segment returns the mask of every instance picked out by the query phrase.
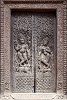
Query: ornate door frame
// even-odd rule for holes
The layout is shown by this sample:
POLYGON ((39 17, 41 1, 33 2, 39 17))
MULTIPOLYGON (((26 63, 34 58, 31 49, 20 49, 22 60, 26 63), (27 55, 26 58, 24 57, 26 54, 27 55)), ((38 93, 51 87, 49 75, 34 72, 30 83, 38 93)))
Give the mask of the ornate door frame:
MULTIPOLYGON (((4 15, 4 16, 1 17, 1 19, 2 21, 4 17, 3 25, 4 24, 1 28, 1 31, 3 28, 1 41, 2 46, 1 47, 3 52, 2 53, 4 59, 5 60, 1 60, 1 64, 2 64, 1 68, 3 68, 3 75, 4 75, 1 83, 3 83, 3 85, 1 85, 1 93, 3 97, 2 98, 2 99, 5 98, 5 100, 10 99, 8 100, 13 99, 17 100, 16 99, 26 100, 30 99, 29 100, 35 99, 33 100, 37 99, 38 100, 43 99, 41 100, 45 99, 47 100, 47 99, 51 100, 53 99, 57 99, 61 98, 60 99, 64 98, 64 80, 65 82, 64 78, 64 74, 63 70, 65 70, 64 67, 65 69, 64 61, 66 58, 65 54, 66 56, 64 49, 64 43, 66 43, 65 38, 64 23, 65 19, 63 18, 65 18, 64 13, 65 15, 64 10, 64 3, 67 3, 63 1, 65 0, 62 0, 58 2, 57 0, 52 3, 51 3, 52 1, 50 0, 48 3, 48 0, 42 1, 44 0, 40 1, 34 1, 30 0, 32 1, 13 0, 15 1, 11 0, 4 0, 3 4, 2 5, 2 10, 4 10, 4 12, 2 11, 4 15), (47 10, 51 9, 56 10, 57 24, 57 85, 56 89, 57 89, 56 93, 43 93, 37 94, 39 93, 33 94, 35 93, 28 93, 30 94, 26 93, 27 94, 21 93, 12 93, 11 90, 11 73, 10 66, 11 62, 10 59, 11 61, 10 52, 10 29, 11 11, 13 9, 23 9, 21 10, 27 9, 32 10, 30 9, 37 10, 43 9, 41 10, 47 10), (6 96, 3 96, 4 95, 6 96)), ((2 55, 1 58, 2 59, 2 55)), ((1 14, 2 16, 2 13, 1 14)), ((2 23, 1 24, 2 26, 2 23)))

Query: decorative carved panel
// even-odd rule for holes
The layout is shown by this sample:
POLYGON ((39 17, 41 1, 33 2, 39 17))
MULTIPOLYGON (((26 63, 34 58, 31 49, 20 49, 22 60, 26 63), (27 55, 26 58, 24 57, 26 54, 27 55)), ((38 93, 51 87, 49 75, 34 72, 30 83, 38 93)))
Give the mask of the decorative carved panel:
POLYGON ((35 17, 35 29, 36 39, 35 48, 36 48, 35 52, 35 56, 36 70, 36 92, 55 92, 56 76, 56 23, 55 14, 51 13, 38 13, 40 14, 36 14, 35 17))
POLYGON ((13 88, 12 91, 15 92, 29 93, 38 92, 45 93, 52 92, 56 92, 56 58, 56 16, 54 12, 46 12, 42 13, 36 12, 37 13, 32 12, 14 11, 11 16, 11 34, 12 40, 11 38, 12 50, 12 64, 11 68, 12 72, 12 84, 13 88))
POLYGON ((16 13, 12 13, 12 33, 13 43, 12 41, 13 45, 13 67, 12 65, 13 69, 12 67, 13 79, 13 92, 34 92, 34 87, 33 89, 34 83, 34 78, 33 74, 34 76, 33 72, 34 74, 33 70, 34 72, 33 68, 33 64, 32 66, 33 59, 32 59, 33 57, 32 52, 33 54, 32 49, 33 49, 32 46, 32 14, 20 12, 14 12, 16 13))

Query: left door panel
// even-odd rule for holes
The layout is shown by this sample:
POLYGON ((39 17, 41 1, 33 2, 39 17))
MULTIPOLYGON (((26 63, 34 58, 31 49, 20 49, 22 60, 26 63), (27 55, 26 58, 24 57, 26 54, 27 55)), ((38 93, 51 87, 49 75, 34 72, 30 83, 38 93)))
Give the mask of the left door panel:
POLYGON ((11 15, 11 41, 12 49, 11 53, 12 52, 11 56, 12 58, 11 57, 12 61, 11 59, 12 64, 11 68, 12 72, 11 79, 12 77, 12 92, 16 92, 29 93, 33 93, 34 91, 34 68, 33 70, 34 66, 33 68, 34 59, 33 54, 34 56, 34 45, 32 45, 34 41, 33 39, 32 41, 33 36, 32 38, 32 13, 28 12, 29 13, 25 12, 16 12, 18 11, 14 12, 14 10, 11 15))

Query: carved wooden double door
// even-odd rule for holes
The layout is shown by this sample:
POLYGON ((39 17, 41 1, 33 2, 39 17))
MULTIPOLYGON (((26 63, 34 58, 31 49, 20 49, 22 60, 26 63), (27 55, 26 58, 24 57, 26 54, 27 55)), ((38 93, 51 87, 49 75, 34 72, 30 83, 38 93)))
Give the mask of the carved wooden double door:
POLYGON ((23 11, 13 11, 11 15, 11 33, 12 55, 12 64, 11 68, 12 72, 11 79, 12 77, 12 90, 13 92, 30 93, 40 93, 38 92, 44 93, 55 92, 56 82, 56 17, 54 12, 37 12, 23 11))

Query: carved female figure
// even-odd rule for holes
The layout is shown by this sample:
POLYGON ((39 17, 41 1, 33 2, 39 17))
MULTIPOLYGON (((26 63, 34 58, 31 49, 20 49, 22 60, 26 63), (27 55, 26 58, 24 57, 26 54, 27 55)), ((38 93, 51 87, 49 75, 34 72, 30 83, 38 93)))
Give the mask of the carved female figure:
POLYGON ((29 49, 27 44, 25 42, 23 37, 21 37, 20 39, 19 37, 20 45, 18 43, 17 46, 15 48, 16 52, 17 51, 18 65, 20 69, 22 66, 23 71, 26 72, 30 70, 29 68, 30 66, 29 59, 30 61, 30 49, 29 49))
POLYGON ((39 48, 39 60, 40 66, 40 70, 44 72, 46 71, 50 71, 51 70, 51 66, 50 62, 52 53, 49 46, 48 45, 48 37, 47 37, 43 40, 43 44, 41 44, 41 46, 39 48))

